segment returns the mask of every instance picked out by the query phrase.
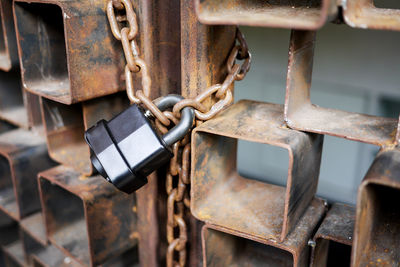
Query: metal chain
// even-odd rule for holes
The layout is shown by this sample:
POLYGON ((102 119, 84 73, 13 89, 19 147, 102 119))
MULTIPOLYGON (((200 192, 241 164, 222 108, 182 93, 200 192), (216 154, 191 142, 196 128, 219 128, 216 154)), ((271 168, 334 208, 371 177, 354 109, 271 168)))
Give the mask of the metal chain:
MULTIPOLYGON (((131 0, 109 0, 107 7, 107 14, 113 35, 117 39, 121 41, 127 63, 125 67, 125 77, 127 94, 132 103, 143 104, 156 118, 155 125, 162 134, 166 133, 171 125, 179 123, 180 112, 183 108, 189 106, 195 108, 196 125, 215 116, 226 107, 232 103, 233 99, 232 84, 243 79, 249 70, 251 62, 251 57, 245 40, 238 28, 236 32, 236 39, 239 43, 234 46, 229 55, 226 66, 228 73, 222 84, 216 84, 209 87, 195 98, 182 100, 175 105, 172 111, 160 111, 150 98, 151 80, 146 63, 139 56, 139 49, 135 40, 138 32, 138 26, 136 16, 132 6, 131 0), (133 84, 132 73, 141 73, 142 83, 142 89, 135 92, 133 84), (206 108, 203 103, 207 99, 218 99, 210 108, 206 108), (237 64, 235 60, 243 60, 242 65, 237 64), (128 24, 120 29, 122 24, 128 24)), ((170 162, 166 177, 166 191, 168 195, 167 206, 167 236, 168 246, 166 258, 167 267, 185 267, 187 254, 186 245, 188 239, 187 226, 184 218, 186 214, 190 214, 190 156, 191 142, 189 133, 180 141, 173 145, 173 157, 170 162)))
POLYGON ((189 99, 185 99, 179 102, 174 106, 173 111, 174 116, 178 118, 180 117, 180 111, 187 106, 193 107, 195 110, 196 119, 200 121, 208 120, 212 118, 226 107, 232 103, 233 99, 232 86, 233 82, 242 80, 250 69, 251 61, 251 55, 248 50, 247 44, 242 34, 238 28, 236 34, 236 39, 238 42, 231 51, 227 60, 226 66, 228 74, 222 84, 216 84, 209 87, 195 98, 189 99), (208 109, 202 104, 208 98, 212 98, 213 94, 219 100, 208 109), (236 59, 243 60, 242 66, 236 63, 236 59))
MULTIPOLYGON (((168 195, 167 208, 167 239, 169 245, 167 251, 167 267, 181 267, 185 266, 186 260, 186 243, 188 239, 186 223, 184 219, 185 214, 190 214, 190 151, 191 147, 190 138, 190 133, 183 140, 173 145, 173 155, 167 173, 166 190, 168 195), (175 257, 178 257, 176 261, 175 257)), ((245 77, 250 67, 251 61, 251 56, 249 52, 244 38, 238 28, 236 38, 238 42, 231 51, 227 61, 227 68, 228 74, 222 84, 216 84, 209 87, 203 92, 193 99, 185 99, 177 103, 173 108, 173 113, 168 111, 164 112, 175 124, 179 120, 180 112, 184 107, 189 106, 195 108, 196 124, 212 118, 227 106, 231 104, 233 100, 232 85, 234 81, 241 80, 245 77), (213 94, 218 101, 208 109, 202 103, 208 98, 213 98, 213 94), (235 64, 236 59, 240 59, 244 60, 242 65, 235 64)), ((155 121, 158 128, 163 134, 169 130, 158 120, 155 121)))
POLYGON ((139 48, 135 39, 138 33, 138 26, 136 14, 132 5, 131 0, 110 0, 107 5, 107 14, 112 33, 116 39, 121 41, 125 57, 127 63, 124 70, 126 89, 128 97, 132 103, 145 105, 154 115, 159 120, 165 125, 169 125, 170 121, 156 106, 150 99, 151 79, 146 63, 139 55, 139 48), (135 90, 133 84, 133 77, 132 73, 141 73, 142 90, 137 90, 135 95, 135 90), (120 28, 120 25, 125 25, 120 28))

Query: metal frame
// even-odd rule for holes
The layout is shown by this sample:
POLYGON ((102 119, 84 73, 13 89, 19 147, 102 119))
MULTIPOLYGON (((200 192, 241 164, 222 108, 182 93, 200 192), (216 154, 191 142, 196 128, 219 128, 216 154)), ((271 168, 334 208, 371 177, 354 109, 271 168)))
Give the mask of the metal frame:
POLYGON ((370 29, 385 30, 389 30, 400 31, 400 10, 396 9, 380 8, 375 7, 374 0, 347 0, 343 2, 343 16, 346 23, 352 27, 357 28, 370 29))
POLYGON ((111 32, 106 14, 107 1, 98 1, 92 2, 76 0, 71 1, 49 0, 44 1, 36 0, 16 0, 14 4, 14 14, 17 36, 18 48, 24 88, 31 92, 65 104, 70 104, 114 93, 124 88, 122 77, 124 66, 122 47, 115 42, 111 32))
POLYGON ((309 1, 301 0, 288 1, 276 0, 265 1, 249 0, 245 1, 241 0, 195 0, 197 16, 201 22, 207 24, 238 25, 285 28, 294 29, 302 29, 315 30, 320 28, 327 22, 337 17, 338 9, 334 0, 313 0, 309 1))
POLYGON ((390 150, 381 150, 378 154, 371 166, 359 188, 357 202, 356 221, 354 235, 354 240, 352 254, 352 266, 376 265, 393 266, 397 266, 400 261, 400 252, 397 248, 400 238, 400 213, 397 204, 399 200, 400 184, 400 150, 398 147, 390 150))
POLYGON ((40 210, 40 202, 37 184, 36 175, 39 172, 55 165, 55 163, 48 157, 46 144, 43 138, 28 131, 21 129, 9 131, 0 135, 0 169, 2 173, 0 187, 2 197, 0 201, 0 209, 2 210, 18 221, 27 216, 40 210))
POLYGON ((355 207, 339 203, 333 204, 313 238, 312 248, 311 265, 313 267, 318 267, 327 266, 328 261, 329 259, 329 266, 350 266, 351 249, 353 240, 353 234, 355 219, 355 207))
POLYGON ((304 266, 308 266, 309 256, 310 251, 308 245, 308 239, 312 236, 314 229, 323 216, 325 211, 323 201, 319 199, 315 199, 301 218, 297 226, 287 237, 283 242, 277 242, 266 237, 260 237, 219 226, 207 224, 203 227, 202 234, 204 267, 219 266, 246 266, 253 267, 262 265, 269 266, 293 266, 297 267, 304 266))
POLYGON ((289 60, 285 104, 285 121, 289 127, 298 130, 321 134, 325 134, 380 146, 389 146, 394 144, 398 120, 390 118, 386 118, 319 107, 311 103, 310 98, 310 92, 314 52, 315 40, 316 33, 309 31, 292 31, 291 36, 289 52, 289 60))
POLYGON ((103 119, 108 120, 129 106, 129 101, 124 93, 120 93, 114 95, 71 105, 65 105, 45 98, 41 98, 41 108, 42 116, 47 142, 48 149, 50 157, 57 162, 71 167, 85 175, 90 175, 94 173, 94 170, 90 160, 90 150, 83 137, 84 131, 94 125, 98 120, 103 119))
POLYGON ((87 179, 72 169, 61 165, 39 174, 39 185, 47 235, 50 242, 77 261, 86 266, 95 266, 121 254, 137 244, 137 215, 135 211, 136 203, 135 197, 122 193, 100 176, 94 176, 87 179))
POLYGON ((281 241, 294 229, 296 224, 314 197, 317 187, 321 157, 323 136, 290 130, 284 125, 282 105, 242 100, 232 106, 215 118, 202 124, 194 129, 192 136, 191 197, 191 210, 194 216, 203 221, 262 238, 281 241), (237 139, 272 145, 288 150, 289 156, 288 176, 286 188, 241 177, 236 170, 236 153, 237 139))

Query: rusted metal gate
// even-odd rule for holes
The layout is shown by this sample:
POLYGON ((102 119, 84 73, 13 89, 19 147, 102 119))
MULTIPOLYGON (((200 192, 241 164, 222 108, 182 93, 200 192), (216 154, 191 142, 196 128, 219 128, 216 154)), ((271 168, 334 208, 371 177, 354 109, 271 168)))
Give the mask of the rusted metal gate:
MULTIPOLYGON (((350 27, 400 31, 400 10, 375 8, 373 0, 272 0, 268 1, 210 0, 101 0, 0 0, 0 248, 0 266, 166 266, 239 266, 400 266, 400 210, 396 204, 400 199, 400 157, 398 120, 323 108, 313 105, 310 100, 316 30, 331 22, 345 24, 350 27), (285 104, 281 105, 244 100, 229 106, 212 119, 196 125, 191 134, 191 147, 186 145, 181 158, 175 155, 169 169, 163 167, 149 176, 147 185, 131 195, 120 192, 97 173, 91 163, 91 153, 83 137, 85 131, 101 119, 110 119, 129 106, 124 84, 127 78, 125 55, 121 43, 114 38, 107 16, 109 6, 120 11, 128 2, 132 4, 138 25, 137 50, 132 52, 136 58, 140 54, 147 67, 146 71, 151 79, 150 99, 173 93, 198 100, 195 107, 214 108, 219 97, 195 98, 216 83, 230 92, 233 88, 231 53, 237 38, 236 25, 293 29, 290 36, 285 104), (380 150, 359 188, 357 207, 325 201, 316 197, 324 134, 379 146, 380 150), (289 161, 286 187, 248 179, 239 175, 236 166, 237 140, 244 140, 283 148, 288 151, 289 161), (184 190, 179 201, 172 193, 177 182, 184 190), (188 176, 190 167, 190 182, 179 183, 172 176, 188 176)), ((132 75, 135 91, 143 89, 142 75, 132 75)), ((129 16, 118 13, 118 23, 125 23, 129 16)), ((236 74, 243 74, 251 59, 248 55, 248 60, 236 74)), ((244 58, 237 49, 233 60, 244 58)))

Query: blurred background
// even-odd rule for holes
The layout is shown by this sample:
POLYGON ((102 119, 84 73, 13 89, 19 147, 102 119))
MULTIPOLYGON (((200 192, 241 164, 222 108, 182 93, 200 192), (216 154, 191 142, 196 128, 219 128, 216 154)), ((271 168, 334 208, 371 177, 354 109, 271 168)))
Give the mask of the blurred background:
MULTIPOLYGON (((400 110, 400 32, 379 31, 356 29, 343 25, 328 24, 318 31, 314 62, 311 96, 312 103, 320 106, 373 115, 398 118, 400 110)), ((286 30, 250 27, 240 27, 245 36, 252 54, 252 67, 245 80, 235 83, 235 100, 248 99, 283 104, 285 96, 286 78, 290 30, 286 30)), ((380 147, 328 136, 325 135, 317 195, 331 201, 356 204, 357 189, 380 147)), ((239 141, 238 155, 237 159, 239 172, 243 176, 280 185, 286 185, 288 163, 288 154, 286 150, 267 145, 243 141, 239 141)), ((388 0, 380 4, 400 7, 400 0, 388 0)))

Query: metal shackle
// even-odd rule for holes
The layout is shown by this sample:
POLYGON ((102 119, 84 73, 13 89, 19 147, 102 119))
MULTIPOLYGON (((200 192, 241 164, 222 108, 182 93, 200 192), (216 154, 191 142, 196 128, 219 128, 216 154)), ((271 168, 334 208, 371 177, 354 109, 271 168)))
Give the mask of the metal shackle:
MULTIPOLYGON (((189 132, 193 125, 195 116, 193 107, 186 107, 181 110, 181 117, 179 123, 176 125, 165 134, 162 137, 163 140, 168 147, 170 147, 178 141, 184 138, 185 135, 189 132)), ((153 101, 156 106, 162 111, 172 108, 175 104, 184 99, 181 95, 171 94, 166 96, 158 98, 153 101)), ((153 115, 148 109, 145 113, 145 117, 153 117, 153 115)))

